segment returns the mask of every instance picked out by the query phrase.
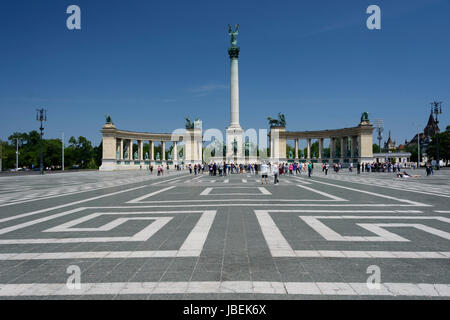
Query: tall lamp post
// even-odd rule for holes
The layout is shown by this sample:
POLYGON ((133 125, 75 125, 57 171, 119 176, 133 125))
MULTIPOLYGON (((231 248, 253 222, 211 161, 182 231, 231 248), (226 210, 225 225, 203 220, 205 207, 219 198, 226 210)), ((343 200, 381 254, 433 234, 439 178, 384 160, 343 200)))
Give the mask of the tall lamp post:
POLYGON ((18 162, 19 152, 18 147, 19 149, 18 145, 19 147, 19 138, 16 138, 16 172, 18 172, 18 165, 19 167, 18 162))
POLYGON ((37 109, 36 119, 38 122, 39 120, 41 124, 39 130, 40 128, 40 173, 43 174, 43 132, 44 128, 43 127, 43 122, 46 121, 47 121, 47 110, 43 109, 37 109))
MULTIPOLYGON (((438 115, 441 114, 442 114, 442 102, 439 102, 435 101, 429 104, 431 104, 431 112, 435 114, 435 120, 436 126, 437 126, 439 122, 438 119, 438 115)), ((440 168, 440 164, 439 145, 439 137, 437 132, 436 134, 436 144, 437 164, 437 170, 441 169, 440 168)))
POLYGON ((419 127, 417 130, 417 139, 418 155, 417 164, 417 168, 420 168, 420 162, 421 164, 420 157, 420 140, 419 127))
POLYGON ((64 171, 64 150, 65 144, 64 140, 65 140, 64 136, 64 132, 62 132, 62 171, 64 171))

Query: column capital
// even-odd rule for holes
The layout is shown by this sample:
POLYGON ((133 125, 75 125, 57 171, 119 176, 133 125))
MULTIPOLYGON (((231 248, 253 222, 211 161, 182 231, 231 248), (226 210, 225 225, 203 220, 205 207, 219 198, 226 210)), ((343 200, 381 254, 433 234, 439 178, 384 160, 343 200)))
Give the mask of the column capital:
POLYGON ((230 59, 234 58, 238 58, 240 50, 240 47, 230 47, 232 48, 228 48, 228 53, 230 57, 230 59))

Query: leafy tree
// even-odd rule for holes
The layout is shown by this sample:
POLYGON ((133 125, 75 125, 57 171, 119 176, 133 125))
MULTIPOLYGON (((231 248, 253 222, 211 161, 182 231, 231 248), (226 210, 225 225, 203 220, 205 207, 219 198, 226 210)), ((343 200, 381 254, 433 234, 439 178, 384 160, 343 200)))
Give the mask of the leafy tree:
MULTIPOLYGON (((319 143, 320 142, 316 141, 315 142, 311 144, 310 149, 310 157, 313 158, 318 158, 319 152, 319 143)), ((307 155, 307 148, 306 146, 303 150, 303 155, 304 153, 306 159, 307 155)))
POLYGON ((62 164, 62 144, 61 140, 57 139, 53 139, 51 140, 44 140, 43 147, 43 163, 44 167, 50 167, 55 166, 53 167, 61 166, 62 164))
POLYGON ((102 162, 103 155, 103 151, 102 142, 96 147, 94 147, 93 152, 94 156, 95 168, 97 168, 101 166, 102 162))
POLYGON ((381 152, 378 144, 373 144, 373 153, 379 153, 381 152))
MULTIPOLYGON (((33 165, 36 169, 40 164, 40 134, 34 130, 28 133, 15 132, 7 138, 9 142, 4 141, 0 142, 2 151, 2 165, 4 169, 8 169, 15 168, 16 163, 16 138, 19 138, 19 167, 26 167, 31 168, 33 165)), ((84 137, 75 138, 71 137, 69 140, 69 144, 65 149, 65 163, 67 167, 75 165, 79 165, 85 168, 97 168, 101 165, 102 153, 102 144, 93 149, 91 142, 84 137)), ((43 139, 43 163, 44 167, 60 167, 62 163, 62 143, 60 139, 43 139)))
POLYGON ((436 139, 438 136, 439 144, 439 152, 440 158, 446 162, 450 159, 450 126, 447 126, 446 131, 440 133, 433 137, 432 140, 428 146, 426 151, 427 155, 435 160, 437 160, 437 153, 436 149, 437 143, 437 139, 436 139))
POLYGON ((65 150, 66 157, 67 161, 70 166, 77 165, 81 168, 89 168, 96 164, 93 160, 94 151, 91 142, 81 135, 78 139, 72 136, 69 140, 69 146, 65 150))

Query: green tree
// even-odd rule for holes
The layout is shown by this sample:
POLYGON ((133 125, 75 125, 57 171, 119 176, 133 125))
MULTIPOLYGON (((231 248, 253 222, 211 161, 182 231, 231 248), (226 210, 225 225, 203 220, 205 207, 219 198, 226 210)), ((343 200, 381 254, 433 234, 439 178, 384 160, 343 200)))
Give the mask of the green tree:
POLYGON ((65 157, 69 166, 77 165, 81 168, 90 168, 96 164, 93 157, 94 151, 91 142, 81 135, 78 139, 72 136, 69 140, 69 146, 65 150, 65 157))
POLYGON ((433 137, 432 140, 428 146, 426 150, 427 155, 432 158, 432 159, 437 160, 437 152, 436 148, 437 144, 437 139, 436 139, 438 136, 439 144, 439 155, 442 160, 447 163, 450 158, 450 126, 447 126, 446 131, 440 133, 433 137))
POLYGON ((99 168, 100 167, 102 163, 103 153, 102 142, 96 147, 94 147, 93 152, 94 156, 95 168, 99 168))
POLYGON ((62 144, 60 139, 52 139, 50 140, 44 140, 43 147, 43 165, 46 167, 53 167, 51 166, 57 167, 62 165, 62 144))
POLYGON ((380 153, 381 152, 379 147, 378 144, 373 144, 373 153, 380 153))

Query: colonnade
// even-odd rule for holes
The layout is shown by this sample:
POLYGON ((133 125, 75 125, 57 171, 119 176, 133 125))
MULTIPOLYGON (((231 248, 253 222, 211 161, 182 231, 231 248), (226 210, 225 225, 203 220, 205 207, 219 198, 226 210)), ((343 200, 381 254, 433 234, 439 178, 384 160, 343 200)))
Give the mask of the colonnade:
MULTIPOLYGON (((130 161, 134 160, 139 161, 156 161, 154 160, 166 161, 166 141, 161 141, 161 158, 156 160, 155 148, 155 140, 137 140, 126 138, 116 137, 116 160, 121 161, 130 161), (144 141, 148 141, 149 145, 149 154, 145 155, 143 151, 144 141), (133 141, 137 141, 138 148, 137 149, 137 157, 134 157, 135 153, 133 141)), ((172 161, 178 161, 178 148, 177 141, 172 141, 173 145, 172 156, 172 161)))
POLYGON ((270 157, 274 160, 284 161, 289 160, 301 161, 334 162, 332 163, 343 162, 357 162, 372 161, 373 157, 372 146, 372 137, 373 127, 367 118, 362 117, 359 125, 355 127, 331 130, 311 131, 286 131, 286 127, 275 126, 270 128, 270 157), (294 140, 294 150, 293 159, 286 158, 286 142, 294 140), (299 140, 306 140, 306 153, 300 158, 299 149, 299 140), (311 149, 313 140, 318 140, 318 154, 312 158, 311 149), (324 144, 325 140, 329 140, 329 146, 330 152, 326 156, 324 153, 324 144), (341 150, 336 150, 339 143, 341 150))
POLYGON ((103 141, 103 151, 102 164, 99 170, 110 171, 115 170, 138 169, 150 165, 174 165, 183 163, 188 164, 200 163, 202 158, 202 138, 201 129, 189 129, 177 131, 173 133, 150 133, 119 130, 111 123, 106 123, 102 129, 103 141), (166 159, 166 151, 168 142, 173 144, 172 154, 166 159), (159 158, 155 151, 155 143, 161 142, 161 153, 159 158), (149 151, 144 154, 144 145, 147 141, 149 145, 149 151), (184 151, 181 159, 178 154, 179 149, 184 151), (135 141, 137 145, 136 149, 134 145, 135 141), (179 145, 180 141, 183 145, 179 145))
POLYGON ((342 137, 318 138, 298 138, 294 139, 294 151, 293 158, 297 160, 300 159, 305 159, 309 160, 313 159, 311 152, 311 148, 313 140, 318 140, 318 154, 313 158, 322 159, 334 159, 351 158, 355 158, 359 157, 359 150, 360 140, 358 136, 340 136, 342 137), (300 158, 299 147, 299 140, 306 140, 306 153, 300 158), (326 156, 324 152, 325 139, 329 140, 329 145, 330 153, 326 156), (340 141, 340 150, 336 150, 337 141, 340 141))

